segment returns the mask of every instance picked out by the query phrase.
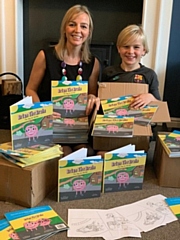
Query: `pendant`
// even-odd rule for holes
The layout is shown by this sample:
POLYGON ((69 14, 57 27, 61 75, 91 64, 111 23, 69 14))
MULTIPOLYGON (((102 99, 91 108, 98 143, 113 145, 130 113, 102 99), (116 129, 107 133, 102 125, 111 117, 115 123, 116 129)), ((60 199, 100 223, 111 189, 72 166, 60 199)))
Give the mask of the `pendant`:
POLYGON ((82 81, 82 76, 81 75, 77 75, 76 80, 77 81, 82 81))

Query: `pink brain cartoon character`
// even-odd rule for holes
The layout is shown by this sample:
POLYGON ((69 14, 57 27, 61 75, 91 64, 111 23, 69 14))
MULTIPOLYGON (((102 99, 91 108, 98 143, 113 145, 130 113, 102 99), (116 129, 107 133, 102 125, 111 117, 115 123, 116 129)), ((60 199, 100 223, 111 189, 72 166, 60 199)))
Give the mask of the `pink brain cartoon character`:
POLYGON ((29 139, 30 142, 31 140, 32 138, 34 142, 35 141, 35 137, 38 138, 38 127, 34 124, 30 124, 26 126, 25 129, 25 134, 29 139))
POLYGON ((65 118, 63 122, 67 125, 65 126, 71 126, 75 125, 75 120, 74 119, 66 118, 65 118))
POLYGON ((63 102, 63 107, 66 111, 67 114, 68 112, 69 110, 69 113, 73 113, 71 112, 74 111, 74 107, 75 105, 73 100, 68 98, 69 99, 65 99, 63 102))
POLYGON ((36 231, 38 226, 39 226, 39 222, 37 221, 28 221, 30 222, 26 222, 25 221, 24 226, 27 232, 28 230, 32 231, 35 229, 36 231))
POLYGON ((129 174, 126 172, 119 172, 117 175, 116 180, 119 184, 119 188, 121 188, 122 183, 125 189, 126 187, 126 183, 128 186, 129 182, 129 174))
POLYGON ((106 129, 108 132, 109 133, 114 132, 112 133, 118 132, 118 126, 116 125, 108 125, 107 124, 106 129))
POLYGON ((128 115, 128 111, 127 110, 122 108, 123 109, 117 109, 116 111, 116 115, 119 116, 124 116, 128 115))
POLYGON ((51 228, 50 222, 52 221, 48 218, 42 218, 44 219, 39 219, 38 223, 39 221, 39 226, 42 226, 44 229, 45 230, 47 226, 50 228, 51 228))
POLYGON ((9 237, 14 240, 20 240, 20 239, 17 234, 18 233, 12 232, 14 233, 9 234, 9 237))
POLYGON ((76 191, 76 197, 78 195, 78 191, 82 197, 83 196, 83 192, 82 194, 83 190, 85 194, 86 190, 85 191, 86 188, 86 181, 83 179, 78 179, 74 180, 72 188, 76 191))

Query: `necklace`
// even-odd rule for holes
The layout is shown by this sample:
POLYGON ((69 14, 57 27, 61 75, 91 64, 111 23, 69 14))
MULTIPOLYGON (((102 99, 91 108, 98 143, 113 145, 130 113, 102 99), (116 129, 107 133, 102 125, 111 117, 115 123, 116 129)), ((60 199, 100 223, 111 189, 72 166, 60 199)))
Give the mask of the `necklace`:
MULTIPOLYGON (((61 80, 65 81, 68 80, 67 75, 66 64, 63 60, 61 64, 62 70, 62 75, 63 75, 61 80)), ((77 81, 81 81, 82 79, 82 71, 83 73, 82 65, 82 61, 80 61, 78 65, 79 65, 78 68, 78 73, 75 80, 77 81)))

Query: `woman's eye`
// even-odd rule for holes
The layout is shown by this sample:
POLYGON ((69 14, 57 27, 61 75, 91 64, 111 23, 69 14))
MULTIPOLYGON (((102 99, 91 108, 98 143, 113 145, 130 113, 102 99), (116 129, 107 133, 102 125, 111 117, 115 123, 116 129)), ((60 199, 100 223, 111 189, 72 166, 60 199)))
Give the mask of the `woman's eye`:
POLYGON ((80 26, 84 29, 87 29, 87 26, 85 25, 80 26))

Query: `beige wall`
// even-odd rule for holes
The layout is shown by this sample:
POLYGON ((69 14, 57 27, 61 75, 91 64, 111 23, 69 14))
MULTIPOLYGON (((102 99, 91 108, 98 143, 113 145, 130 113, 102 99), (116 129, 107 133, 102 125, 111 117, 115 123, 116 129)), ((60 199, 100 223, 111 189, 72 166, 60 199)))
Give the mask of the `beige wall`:
POLYGON ((24 0, 0 0, 0 73, 9 71, 12 72, 17 73, 21 78, 23 81, 23 18, 22 1, 24 0))
MULTIPOLYGON (((147 34, 150 51, 143 59, 143 63, 147 66, 153 68, 156 72, 158 76, 160 84, 160 91, 161 97, 163 96, 164 84, 166 68, 168 49, 169 37, 171 18, 173 0, 144 0, 143 13, 143 26, 147 34)), ((0 72, 8 71, 12 71, 18 74, 21 78, 23 80, 23 16, 23 11, 22 4, 23 0, 0 0, 0 72)))

